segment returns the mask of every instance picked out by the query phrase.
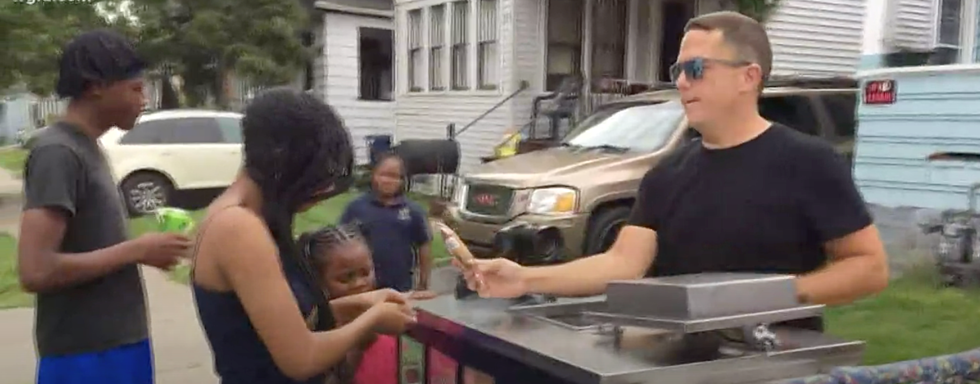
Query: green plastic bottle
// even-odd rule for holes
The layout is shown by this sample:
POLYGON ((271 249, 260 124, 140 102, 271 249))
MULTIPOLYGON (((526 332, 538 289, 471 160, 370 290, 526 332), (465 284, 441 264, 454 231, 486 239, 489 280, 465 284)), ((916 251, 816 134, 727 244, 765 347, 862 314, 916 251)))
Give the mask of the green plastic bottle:
POLYGON ((163 207, 156 210, 156 217, 158 225, 158 230, 162 232, 174 232, 184 234, 188 234, 193 230, 195 223, 193 218, 189 211, 181 209, 169 207, 163 207))

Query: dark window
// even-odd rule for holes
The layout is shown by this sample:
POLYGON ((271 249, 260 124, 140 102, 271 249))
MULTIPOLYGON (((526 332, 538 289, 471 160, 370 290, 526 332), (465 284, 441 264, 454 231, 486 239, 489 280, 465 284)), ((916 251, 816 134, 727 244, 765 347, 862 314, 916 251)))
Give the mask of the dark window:
POLYGON ((174 125, 173 133, 167 140, 168 143, 179 144, 192 144, 215 143, 220 143, 224 142, 221 130, 216 119, 212 118, 182 118, 171 120, 174 125))
POLYGON ((242 143, 242 134, 241 121, 239 118, 221 117, 216 119, 223 138, 223 142, 237 144, 242 143))
POLYGON ((554 91, 558 89, 563 79, 569 76, 580 77, 581 71, 581 56, 583 29, 584 0, 550 0, 548 4, 547 58, 546 77, 546 91, 554 91))
POLYGON ((387 29, 367 28, 359 28, 359 72, 360 100, 379 100, 388 101, 392 100, 393 77, 392 64, 393 32, 387 29))
POLYGON ((220 143, 224 141, 218 122, 213 118, 179 118, 148 121, 140 124, 122 138, 120 144, 187 144, 210 143, 220 143))
POLYGON ((760 114, 767 119, 811 135, 820 135, 820 126, 809 99, 804 96, 793 95, 795 96, 772 96, 761 98, 759 108, 760 114))
POLYGON ((831 141, 840 152, 849 158, 853 156, 854 140, 857 124, 856 115, 857 99, 858 95, 856 93, 845 93, 822 96, 822 101, 830 117, 833 128, 833 137, 831 137, 831 141))
POLYGON ((141 123, 136 126, 130 131, 126 133, 120 141, 120 144, 163 144, 165 137, 169 137, 174 126, 167 120, 155 120, 141 123))

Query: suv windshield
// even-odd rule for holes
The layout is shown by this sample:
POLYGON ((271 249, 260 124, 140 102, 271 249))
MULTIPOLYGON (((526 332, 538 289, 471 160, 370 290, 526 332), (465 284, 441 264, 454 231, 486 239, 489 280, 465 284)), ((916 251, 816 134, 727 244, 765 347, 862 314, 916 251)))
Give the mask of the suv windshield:
POLYGON ((603 148, 650 152, 661 148, 675 131, 684 115, 683 109, 679 101, 673 100, 656 104, 636 105, 623 108, 610 108, 600 110, 584 120, 581 124, 568 134, 562 144, 566 146, 592 148, 603 148))

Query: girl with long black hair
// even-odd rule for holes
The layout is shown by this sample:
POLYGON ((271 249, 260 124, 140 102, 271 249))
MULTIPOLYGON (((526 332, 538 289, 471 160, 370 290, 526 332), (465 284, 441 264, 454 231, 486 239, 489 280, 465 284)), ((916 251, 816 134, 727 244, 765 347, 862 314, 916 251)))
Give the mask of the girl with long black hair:
POLYGON ((378 290, 331 300, 324 291, 319 277, 297 247, 292 234, 294 216, 319 202, 345 192, 352 182, 353 153, 349 134, 334 111, 311 95, 287 89, 274 89, 260 94, 247 107, 242 122, 244 145, 244 167, 237 179, 210 205, 198 231, 192 280, 199 315, 214 356, 215 369, 223 384, 266 384, 323 383, 326 372, 343 360, 347 353, 378 333, 399 334, 415 319, 403 295, 392 290, 378 290))

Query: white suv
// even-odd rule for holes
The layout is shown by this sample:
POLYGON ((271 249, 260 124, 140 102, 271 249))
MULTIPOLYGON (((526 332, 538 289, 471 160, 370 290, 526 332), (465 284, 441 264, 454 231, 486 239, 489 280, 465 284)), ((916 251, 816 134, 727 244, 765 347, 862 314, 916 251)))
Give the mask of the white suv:
POLYGON ((127 207, 132 215, 148 214, 159 207, 169 205, 175 191, 226 188, 233 180, 242 164, 242 133, 240 124, 242 115, 237 113, 202 110, 170 110, 145 114, 140 117, 134 129, 128 132, 117 129, 110 130, 100 140, 112 169, 113 175, 118 182, 127 207))

